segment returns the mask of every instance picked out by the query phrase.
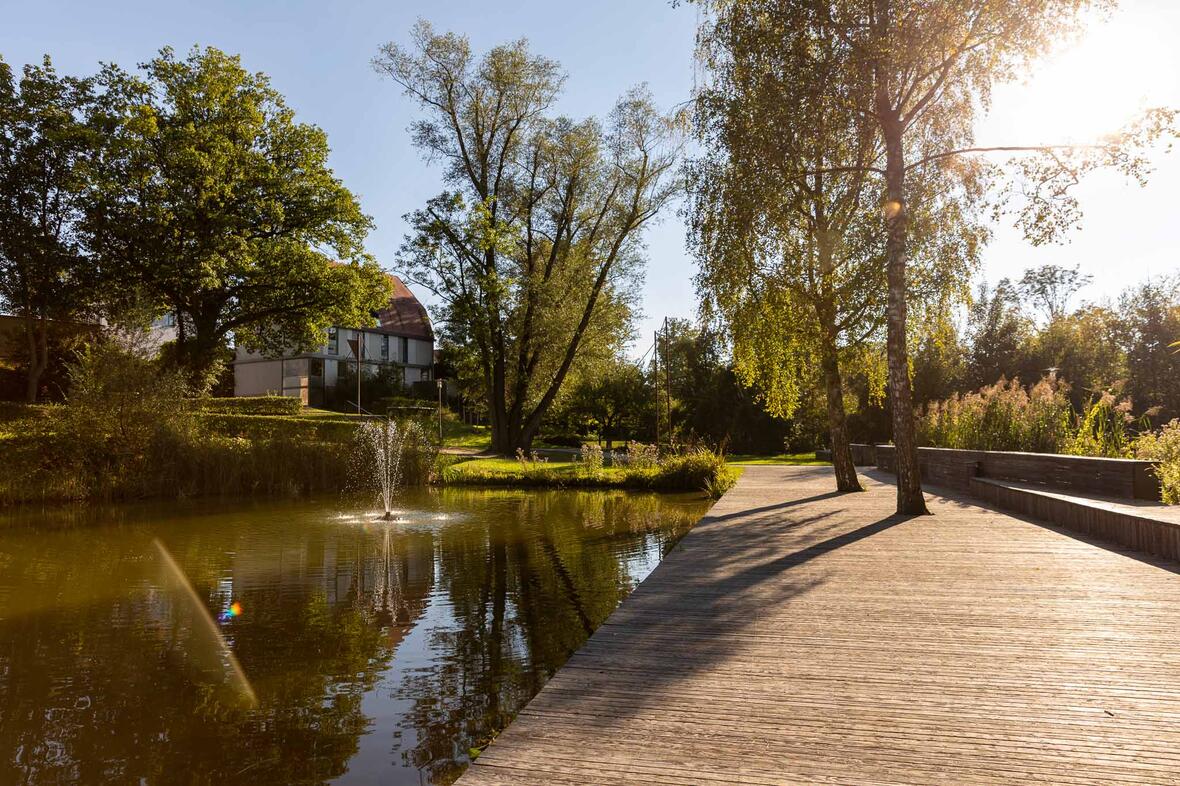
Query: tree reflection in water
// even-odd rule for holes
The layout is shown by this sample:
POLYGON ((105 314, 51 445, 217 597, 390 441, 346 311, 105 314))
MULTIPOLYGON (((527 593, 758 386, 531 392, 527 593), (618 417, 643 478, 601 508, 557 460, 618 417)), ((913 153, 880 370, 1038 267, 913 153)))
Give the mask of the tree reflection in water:
POLYGON ((396 783, 450 783, 468 763, 470 749, 483 745, 512 718, 708 506, 702 499, 628 493, 447 489, 409 493, 401 505, 422 513, 403 524, 341 522, 337 502, 118 508, 88 512, 79 522, 67 510, 0 518, 0 783, 119 782, 317 783, 331 780, 396 783), (257 694, 258 707, 244 706, 202 630, 198 612, 163 580, 151 540, 157 537, 165 544, 215 619, 257 694), (241 615, 222 614, 236 601, 241 615))

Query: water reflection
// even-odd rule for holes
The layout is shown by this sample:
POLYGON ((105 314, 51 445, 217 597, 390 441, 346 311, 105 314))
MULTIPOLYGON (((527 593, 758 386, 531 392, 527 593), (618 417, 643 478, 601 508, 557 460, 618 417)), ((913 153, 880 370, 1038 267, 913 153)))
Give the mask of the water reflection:
POLYGON ((0 517, 0 783, 121 782, 316 783, 320 782, 447 783, 457 778, 476 748, 506 724, 708 506, 697 498, 624 493, 448 489, 410 493, 400 503, 411 515, 391 526, 333 502, 121 508, 0 517), (197 604, 170 580, 156 538, 192 585, 197 604), (230 661, 236 657, 258 703, 245 702, 230 661))

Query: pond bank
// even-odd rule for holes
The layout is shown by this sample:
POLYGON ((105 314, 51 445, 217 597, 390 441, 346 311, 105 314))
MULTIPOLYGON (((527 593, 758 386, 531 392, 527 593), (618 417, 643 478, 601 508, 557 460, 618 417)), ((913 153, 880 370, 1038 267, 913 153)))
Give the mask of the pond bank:
POLYGON ((703 451, 664 459, 658 465, 636 466, 587 467, 583 462, 559 462, 519 460, 504 458, 484 458, 453 464, 442 470, 441 482, 446 485, 539 487, 562 488, 601 488, 704 492, 717 499, 733 486, 741 472, 739 468, 728 466, 723 457, 703 451))

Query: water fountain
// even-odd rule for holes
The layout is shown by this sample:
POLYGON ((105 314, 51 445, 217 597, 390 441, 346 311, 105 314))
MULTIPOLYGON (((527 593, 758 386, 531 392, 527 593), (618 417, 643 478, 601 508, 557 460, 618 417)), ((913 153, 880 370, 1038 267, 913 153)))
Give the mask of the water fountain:
POLYGON ((396 520, 393 507, 394 497, 403 480, 404 470, 403 463, 408 442, 415 439, 417 444, 423 444, 424 437, 419 426, 413 422, 400 423, 392 420, 373 420, 363 423, 358 432, 358 438, 369 454, 373 482, 380 494, 384 512, 382 519, 389 521, 396 520))

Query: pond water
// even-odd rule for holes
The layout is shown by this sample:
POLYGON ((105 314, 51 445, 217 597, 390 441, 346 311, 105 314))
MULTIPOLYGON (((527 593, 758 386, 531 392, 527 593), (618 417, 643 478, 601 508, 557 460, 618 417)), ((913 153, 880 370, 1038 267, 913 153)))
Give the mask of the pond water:
POLYGON ((399 499, 403 520, 388 525, 371 512, 338 500, 253 503, 193 503, 0 515, 0 783, 450 783, 465 769, 472 753, 502 728, 709 507, 700 496, 607 492, 447 489, 409 491, 399 499))

